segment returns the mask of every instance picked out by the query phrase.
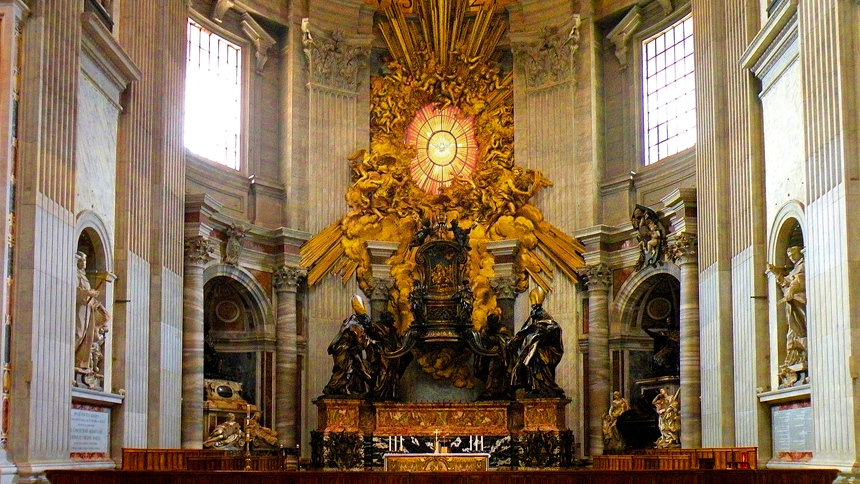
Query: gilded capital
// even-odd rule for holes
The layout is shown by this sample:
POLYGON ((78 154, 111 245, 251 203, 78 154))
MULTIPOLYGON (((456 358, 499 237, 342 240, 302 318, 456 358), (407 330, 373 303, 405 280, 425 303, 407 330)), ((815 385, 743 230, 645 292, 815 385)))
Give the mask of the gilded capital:
POLYGON ((588 290, 604 290, 610 288, 612 283, 612 270, 606 263, 599 263, 597 264, 589 265, 579 269, 577 272, 579 276, 587 286, 588 290))
POLYGON ((684 232, 675 236, 669 245, 669 252, 672 259, 679 265, 691 263, 694 264, 698 263, 697 239, 696 235, 684 232))
POLYGON ((308 19, 304 19, 302 25, 304 53, 308 61, 310 83, 354 92, 357 88, 357 75, 363 56, 365 59, 370 50, 369 45, 360 45, 348 41, 344 33, 338 29, 326 34, 312 28, 311 23, 308 19))
POLYGON ((215 259, 213 253, 215 248, 211 242, 207 237, 197 236, 185 240, 185 256, 187 264, 203 266, 215 259))
POLYGON ((497 298, 502 299, 514 299, 517 294, 516 288, 517 282, 517 278, 513 276, 508 276, 504 277, 497 277, 491 280, 490 284, 497 298))
POLYGON ((286 266, 281 266, 274 274, 274 285, 277 292, 296 292, 299 284, 303 278, 307 276, 307 271, 302 268, 297 268, 286 266))

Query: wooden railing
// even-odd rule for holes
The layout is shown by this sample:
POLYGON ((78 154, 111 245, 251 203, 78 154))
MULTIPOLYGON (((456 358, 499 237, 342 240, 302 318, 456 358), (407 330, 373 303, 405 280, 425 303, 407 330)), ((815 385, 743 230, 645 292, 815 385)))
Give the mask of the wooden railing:
POLYGON ((187 462, 189 458, 219 458, 227 455, 224 450, 198 449, 159 449, 137 448, 124 448, 122 452, 122 470, 182 470, 187 469, 187 462))
POLYGON ((668 449, 646 449, 643 454, 625 455, 606 455, 593 457, 593 468, 597 470, 643 470, 660 469, 665 470, 706 469, 755 469, 757 465, 757 447, 726 447, 722 448, 668 449))
POLYGON ((299 471, 295 472, 235 471, 134 471, 99 470, 95 471, 71 470, 50 470, 45 473, 52 484, 322 484, 330 483, 351 484, 611 484, 767 484, 781 483, 802 484, 831 484, 839 472, 830 469, 742 470, 680 470, 602 471, 590 470, 568 471, 543 471, 433 472, 402 473, 398 472, 351 472, 299 471))
POLYGON ((218 457, 189 457, 187 460, 187 470, 232 470, 237 471, 245 469, 246 465, 250 465, 250 470, 257 471, 278 471, 283 470, 285 461, 284 457, 274 456, 252 456, 247 458, 243 456, 222 456, 218 457))

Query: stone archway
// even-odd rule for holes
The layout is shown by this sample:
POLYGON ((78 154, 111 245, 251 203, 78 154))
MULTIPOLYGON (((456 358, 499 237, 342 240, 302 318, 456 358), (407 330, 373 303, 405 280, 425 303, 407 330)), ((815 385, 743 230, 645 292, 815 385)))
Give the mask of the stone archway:
MULTIPOLYGON (((244 269, 228 265, 216 265, 208 267, 204 273, 203 308, 204 338, 204 379, 211 380, 237 382, 242 385, 238 395, 247 402, 256 406, 261 413, 263 426, 271 426, 274 383, 274 352, 275 338, 271 306, 265 290, 257 279, 244 269)), ((216 421, 208 418, 209 423, 216 421)))

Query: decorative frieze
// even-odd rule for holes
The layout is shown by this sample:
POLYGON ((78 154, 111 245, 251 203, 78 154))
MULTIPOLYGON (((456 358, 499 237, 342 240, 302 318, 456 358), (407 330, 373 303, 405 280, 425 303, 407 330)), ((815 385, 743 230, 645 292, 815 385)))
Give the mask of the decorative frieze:
POLYGON ((580 16, 576 13, 566 25, 542 28, 537 34, 512 35, 514 53, 521 61, 525 72, 526 86, 530 88, 537 88, 556 84, 571 79, 574 71, 574 55, 579 46, 580 32, 580 16))

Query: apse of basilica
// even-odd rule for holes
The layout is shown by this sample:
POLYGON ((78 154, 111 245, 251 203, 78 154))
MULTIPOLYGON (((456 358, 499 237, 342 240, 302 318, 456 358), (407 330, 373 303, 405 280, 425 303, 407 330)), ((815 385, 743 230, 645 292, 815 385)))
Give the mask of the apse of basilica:
POLYGON ((485 466, 537 468, 587 464, 599 456, 656 448, 754 447, 744 464, 762 468, 838 468, 845 483, 858 479, 858 381, 858 219, 860 73, 854 54, 860 46, 860 3, 853 0, 209 0, 0 0, 0 112, 3 254, 0 423, 0 482, 44 482, 48 469, 121 468, 124 448, 252 449, 293 455, 298 461, 329 469, 380 468, 384 458, 428 452, 486 455, 485 466), (553 448, 546 460, 531 449, 553 448))

